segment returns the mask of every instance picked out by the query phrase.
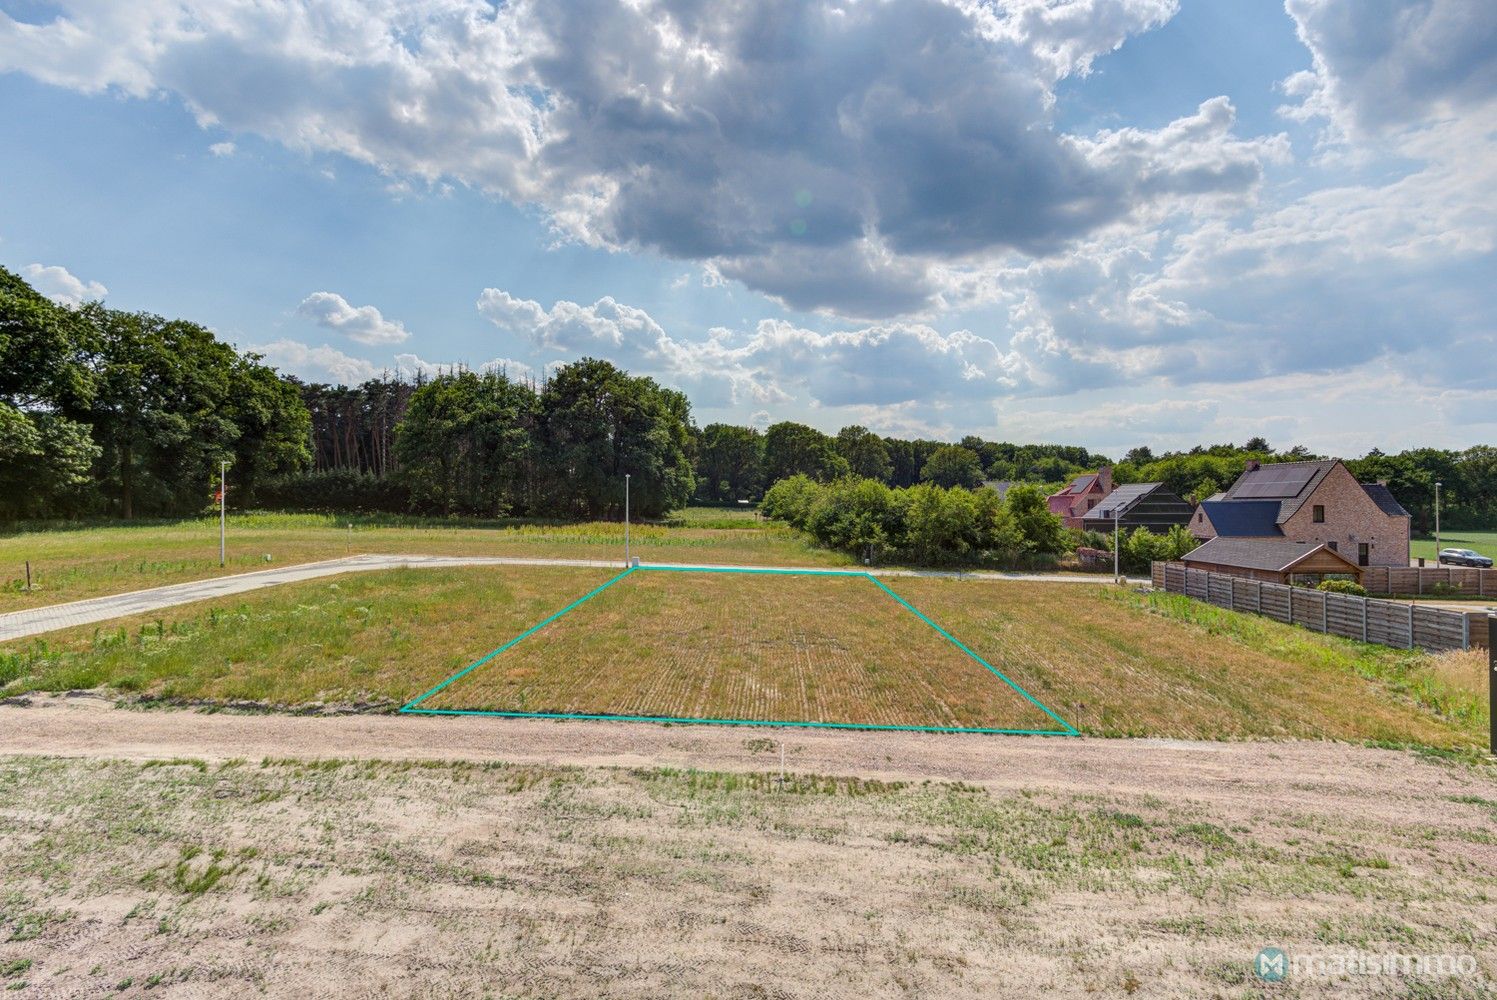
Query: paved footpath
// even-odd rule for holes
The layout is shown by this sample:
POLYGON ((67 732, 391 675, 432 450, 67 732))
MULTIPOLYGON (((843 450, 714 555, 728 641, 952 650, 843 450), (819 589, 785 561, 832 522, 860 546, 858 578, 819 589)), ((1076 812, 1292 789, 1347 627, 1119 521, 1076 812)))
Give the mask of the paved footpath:
MULTIPOLYGON (((145 613, 192 602, 229 596, 259 589, 347 573, 398 568, 440 568, 470 566, 564 566, 588 568, 623 568, 621 561, 508 557, 468 557, 368 554, 229 575, 24 610, 0 615, 0 642, 74 626, 145 613)), ((881 577, 935 576, 985 580, 1019 580, 1099 584, 1108 578, 1091 575, 1036 574, 875 569, 870 572, 881 577)), ((814 570, 822 567, 744 566, 651 563, 662 568, 747 569, 768 570, 814 570)))

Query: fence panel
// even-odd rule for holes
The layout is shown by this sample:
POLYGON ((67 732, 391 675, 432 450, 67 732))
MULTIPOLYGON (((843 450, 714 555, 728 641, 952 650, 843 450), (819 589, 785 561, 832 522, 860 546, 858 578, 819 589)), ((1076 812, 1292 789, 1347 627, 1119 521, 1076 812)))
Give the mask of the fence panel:
MULTIPOLYGON (((1485 646, 1492 640, 1485 612, 1471 613, 1396 601, 1337 594, 1191 569, 1180 563, 1155 564, 1151 568, 1151 578, 1164 581, 1163 589, 1242 611, 1254 611, 1266 617, 1318 631, 1398 648, 1420 648, 1437 651, 1485 646)), ((1482 584, 1482 577, 1459 570, 1449 578, 1456 585, 1482 584)), ((1399 568, 1380 568, 1396 587, 1400 585, 1406 571, 1399 568)))
POLYGON ((1341 594, 1326 594, 1327 615, 1327 632, 1348 638, 1363 640, 1365 636, 1364 627, 1364 610, 1366 606, 1366 599, 1354 596, 1341 594))
POLYGON ((1287 623, 1291 621, 1290 587, 1281 584, 1269 583, 1261 583, 1261 593, 1262 611, 1264 615, 1279 621, 1287 623))
POLYGON ((1370 593, 1385 594, 1430 594, 1439 586, 1447 587, 1455 592, 1478 597, 1497 597, 1497 569, 1480 569, 1469 567, 1426 566, 1422 567, 1366 567, 1363 571, 1363 585, 1370 593))
POLYGON ((1256 612, 1260 611, 1259 600, 1260 585, 1258 581, 1232 577, 1232 597, 1233 607, 1237 610, 1256 612))

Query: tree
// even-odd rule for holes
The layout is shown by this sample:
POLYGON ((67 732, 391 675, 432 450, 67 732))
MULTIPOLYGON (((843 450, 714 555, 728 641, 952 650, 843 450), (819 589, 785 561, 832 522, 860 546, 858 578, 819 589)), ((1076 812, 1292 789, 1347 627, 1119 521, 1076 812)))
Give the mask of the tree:
POLYGON ((1066 536, 1061 519, 1049 511, 1046 494, 1040 486, 1033 484, 1019 484, 1010 488, 1005 497, 1004 502, 1023 541, 1026 552, 1041 554, 1059 554, 1066 549, 1066 536))
POLYGON ((978 455, 969 449, 956 445, 949 445, 937 449, 927 460, 921 471, 921 480, 946 488, 959 487, 974 489, 983 484, 983 470, 978 455))
POLYGON ((540 393, 540 451, 546 487, 543 506, 562 516, 617 517, 624 513, 624 474, 631 474, 630 494, 633 512, 642 517, 657 517, 686 503, 696 489, 690 458, 690 409, 685 394, 660 387, 652 378, 631 376, 605 361, 588 358, 558 368, 540 393))
POLYGON ((395 454, 400 466, 399 476, 414 506, 447 514, 501 516, 526 506, 532 477, 537 401, 534 391, 499 374, 462 371, 432 379, 414 393, 395 437, 395 454))
POLYGON ((6 403, 0 402, 0 521, 80 513, 86 501, 85 488, 92 482, 91 467, 99 452, 85 425, 48 412, 23 412, 6 403))
POLYGON ((1124 459, 1125 462, 1135 465, 1144 465, 1154 460, 1154 455, 1151 448, 1147 446, 1139 446, 1129 450, 1124 459))
POLYGON ((819 482, 827 482, 849 473, 847 462, 837 451, 832 438, 809 426, 793 422, 781 422, 770 426, 766 431, 764 464, 766 482, 773 483, 797 474, 803 474, 819 482))
POLYGON ((835 444, 838 454, 846 461, 851 475, 887 483, 893 471, 893 464, 887 447, 881 438, 862 426, 854 425, 843 428, 838 433, 835 444))
POLYGON ((713 423, 703 428, 697 442, 696 468, 698 495, 707 500, 729 501, 757 499, 762 493, 764 482, 764 436, 752 428, 719 423, 713 423))

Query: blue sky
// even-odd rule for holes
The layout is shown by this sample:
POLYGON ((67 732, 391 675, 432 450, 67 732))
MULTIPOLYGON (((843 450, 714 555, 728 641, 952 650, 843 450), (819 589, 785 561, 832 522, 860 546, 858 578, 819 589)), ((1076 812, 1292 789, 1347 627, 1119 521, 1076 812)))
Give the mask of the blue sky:
POLYGON ((801 419, 831 431, 854 422, 888 433, 1072 442, 1111 452, 1263 436, 1342 455, 1417 445, 1464 446, 1497 437, 1497 253, 1497 5, 1475 1, 1008 0, 993 3, 831 0, 720 6, 651 0, 493 6, 474 0, 139 2, 0 0, 0 261, 54 296, 193 318, 303 378, 356 381, 383 370, 496 363, 531 372, 590 353, 688 391, 699 422, 801 419))

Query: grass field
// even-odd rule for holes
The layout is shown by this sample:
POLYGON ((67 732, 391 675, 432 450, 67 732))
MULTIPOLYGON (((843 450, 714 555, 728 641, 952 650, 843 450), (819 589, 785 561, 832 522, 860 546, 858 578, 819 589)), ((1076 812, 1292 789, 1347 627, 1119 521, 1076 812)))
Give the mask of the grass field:
MULTIPOLYGON (((413 518, 249 513, 229 517, 227 568, 218 566, 218 523, 216 518, 33 531, 0 536, 0 612, 263 568, 267 554, 276 566, 367 553, 544 557, 624 561, 623 524, 608 522, 561 525, 437 520, 413 518), (24 592, 25 562, 31 562, 35 591, 24 592)), ((805 536, 779 524, 756 521, 751 512, 712 508, 687 508, 662 525, 632 525, 632 552, 651 562, 663 562, 840 566, 852 561, 840 554, 814 547, 805 536)))
POLYGON ((1420 538, 1416 537, 1411 540, 1411 557, 1416 558, 1424 557, 1433 564, 1440 548, 1469 548, 1489 557, 1497 558, 1497 531, 1474 531, 1462 529, 1452 529, 1448 531, 1442 531, 1438 547, 1433 537, 1420 538))
POLYGON ((561 713, 1050 731, 1062 731, 1062 726, 865 577, 771 575, 635 571, 537 633, 421 702, 420 709, 561 713))
MULTIPOLYGON (((1074 585, 917 578, 895 581, 899 593, 1081 731, 1092 735, 1370 740, 1466 750, 1486 743, 1485 662, 1479 653, 1432 656, 1327 637, 1177 597, 1074 585)), ((101 627, 82 627, 0 647, 0 694, 102 687, 184 701, 253 702, 274 707, 330 704, 393 710, 609 578, 606 570, 505 568, 371 572, 258 592, 230 602, 205 602, 101 627)), ((806 594, 807 611, 747 585, 739 592, 714 591, 716 604, 671 591, 673 586, 647 596, 650 613, 631 613, 626 637, 609 630, 559 634, 573 645, 533 644, 524 677, 474 672, 499 697, 581 696, 570 675, 580 654, 603 685, 614 662, 644 684, 643 658, 612 660, 618 650, 682 648, 667 675, 680 680, 689 666, 699 688, 666 697, 623 685, 590 705, 615 713, 665 701, 720 718, 751 702, 750 694, 710 682, 748 641, 766 637, 774 644, 762 659, 790 677, 815 647, 821 662, 851 664, 854 657, 823 642, 834 638, 865 656, 862 694, 881 710, 940 724, 974 688, 952 687, 943 660, 928 668, 914 662, 908 645, 881 631, 907 621, 886 615, 887 598, 872 590, 868 601, 825 603, 826 594, 806 594), (925 670, 925 684, 891 683, 894 676, 925 670), (704 637, 719 628, 740 643, 713 644, 704 637), (773 621, 807 623, 799 636, 773 621), (945 706, 931 702, 932 693, 954 699, 945 706)), ((846 694, 817 684, 817 704, 846 705, 846 694)), ((974 665, 961 684, 987 681, 974 665)), ((916 646, 944 658, 940 646, 916 646)), ((793 706, 796 690, 778 696, 793 706)))

